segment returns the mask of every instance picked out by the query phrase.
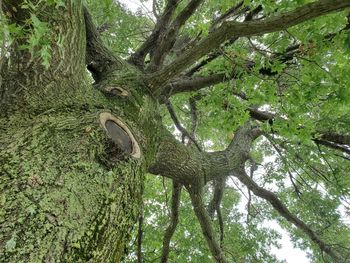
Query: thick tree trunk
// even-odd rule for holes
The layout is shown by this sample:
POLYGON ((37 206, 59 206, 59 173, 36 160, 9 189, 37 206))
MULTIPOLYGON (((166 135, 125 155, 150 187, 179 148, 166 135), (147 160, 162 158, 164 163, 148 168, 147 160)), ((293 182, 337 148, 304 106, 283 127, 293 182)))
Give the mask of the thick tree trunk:
MULTIPOLYGON (((0 247, 0 262, 119 262, 125 253, 125 248, 129 241, 131 229, 137 219, 141 202, 143 175, 147 166, 154 158, 157 134, 153 131, 158 124, 158 120, 155 116, 156 103, 145 94, 137 71, 127 66, 122 70, 111 74, 101 82, 99 87, 106 90, 116 89, 124 92, 107 95, 90 84, 85 68, 85 29, 82 4, 78 1, 66 2, 65 7, 57 7, 39 2, 37 17, 42 21, 47 22, 50 29, 50 43, 52 59, 48 70, 44 69, 39 58, 17 48, 18 42, 12 46, 11 61, 2 72, 4 81, 0 91, 0 247), (128 152, 123 152, 113 136, 115 123, 131 141, 126 141, 132 149, 128 152), (112 128, 106 126, 108 120, 112 121, 112 128)), ((5 1, 4 8, 16 23, 21 23, 30 16, 26 10, 21 9, 21 1, 5 1)))

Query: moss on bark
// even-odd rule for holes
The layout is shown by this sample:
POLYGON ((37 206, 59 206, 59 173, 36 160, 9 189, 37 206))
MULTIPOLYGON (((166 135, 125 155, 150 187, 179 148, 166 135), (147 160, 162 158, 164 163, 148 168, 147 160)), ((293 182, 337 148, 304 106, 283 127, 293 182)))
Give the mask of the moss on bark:
POLYGON ((137 218, 141 201, 143 176, 148 163, 153 159, 156 145, 150 138, 154 138, 154 110, 156 106, 147 96, 140 96, 137 100, 130 97, 125 101, 103 96, 100 91, 95 90, 91 87, 87 87, 83 104, 78 98, 74 105, 51 108, 38 114, 20 112, 14 112, 9 116, 1 118, 0 153, 0 190, 1 194, 0 235, 0 262, 118 262, 124 254, 124 250, 130 237, 130 231, 137 218), (99 122, 99 113, 108 111, 125 121, 141 147, 142 155, 140 159, 129 157, 123 160, 115 160, 109 156, 108 148, 112 143, 99 122))

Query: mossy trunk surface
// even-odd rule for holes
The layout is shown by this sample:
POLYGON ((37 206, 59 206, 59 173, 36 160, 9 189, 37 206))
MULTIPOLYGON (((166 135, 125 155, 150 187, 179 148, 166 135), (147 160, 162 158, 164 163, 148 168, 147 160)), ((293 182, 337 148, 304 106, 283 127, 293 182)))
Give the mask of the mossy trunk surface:
MULTIPOLYGON (((141 204, 143 175, 154 156, 157 144, 154 130, 157 125, 156 104, 144 91, 142 82, 139 78, 137 71, 127 66, 122 70, 112 73, 100 83, 99 87, 121 87, 128 92, 128 97, 106 95, 91 84, 85 68, 85 33, 82 2, 76 1, 65 1, 65 7, 58 7, 40 3, 38 14, 39 19, 48 23, 51 34, 51 62, 48 70, 42 67, 40 58, 34 58, 26 51, 19 51, 14 43, 11 55, 11 62, 1 71, 4 81, 0 89, 0 241, 0 262, 120 262, 130 239, 131 230, 138 216, 141 204), (140 158, 115 154, 115 146, 100 122, 100 114, 108 112, 120 119, 129 129, 141 149, 140 158), (58 46, 57 38, 63 39, 58 46)), ((4 5, 16 21, 23 21, 29 15, 20 8, 21 1, 5 1, 4 5)))

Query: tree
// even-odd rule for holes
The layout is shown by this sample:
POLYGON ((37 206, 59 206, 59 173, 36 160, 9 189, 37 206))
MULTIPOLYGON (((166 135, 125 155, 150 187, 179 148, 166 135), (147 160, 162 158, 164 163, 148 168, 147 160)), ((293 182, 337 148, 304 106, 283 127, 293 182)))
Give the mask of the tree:
POLYGON ((305 249, 311 249, 314 261, 349 262, 350 232, 339 209, 348 209, 350 182, 348 173, 350 148, 349 69, 349 18, 345 10, 350 6, 350 0, 278 1, 269 4, 262 1, 223 1, 179 0, 153 1, 155 22, 144 16, 135 16, 113 1, 92 2, 70 1, 5 0, 1 2, 2 28, 0 100, 0 184, 1 188, 0 235, 0 262, 118 262, 125 258, 135 223, 139 220, 138 261, 142 261, 142 200, 145 173, 168 178, 172 181, 172 195, 169 225, 164 234, 161 262, 166 262, 169 256, 170 241, 177 226, 182 187, 188 192, 191 204, 211 255, 216 262, 256 262, 277 260, 264 251, 275 233, 265 233, 257 224, 265 219, 277 219, 305 249), (226 212, 221 212, 222 205, 237 204, 239 195, 228 181, 234 177, 240 191, 248 191, 248 219, 246 225, 226 212), (135 36, 120 39, 117 32, 135 36), (129 57, 116 53, 134 50, 129 57), (239 242, 251 242, 252 246, 244 248, 239 242), (226 239, 225 230, 235 237, 226 239), (268 159, 274 156, 275 164, 268 159), (175 126, 180 136, 176 138, 175 126))

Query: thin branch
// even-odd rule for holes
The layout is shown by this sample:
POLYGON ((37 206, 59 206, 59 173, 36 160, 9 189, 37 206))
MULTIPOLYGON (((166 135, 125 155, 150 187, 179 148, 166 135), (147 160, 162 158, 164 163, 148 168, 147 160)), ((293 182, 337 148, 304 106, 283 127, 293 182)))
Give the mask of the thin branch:
MULTIPOLYGON (((208 54, 207 58, 201 61, 190 69, 189 69, 185 75, 190 77, 200 70, 203 67, 220 56, 221 54, 222 56, 222 52, 219 48, 219 50, 217 50, 208 54)), ((251 21, 254 17, 255 15, 261 11, 260 6, 258 7, 247 14, 244 21, 247 22, 247 21, 251 21)), ((233 36, 235 37, 231 37, 226 43, 224 43, 223 47, 227 47, 230 46, 235 43, 238 38, 238 37, 233 36)), ((235 7, 237 8, 239 5, 239 4, 235 7)))
POLYGON ((194 139, 196 137, 196 133, 198 126, 198 115, 196 101, 201 98, 198 98, 195 96, 189 99, 190 110, 191 114, 192 126, 191 131, 191 135, 194 139))
POLYGON ((219 244, 216 239, 213 228, 211 224, 210 218, 204 206, 202 198, 202 191, 194 188, 188 188, 194 211, 199 221, 204 236, 207 242, 210 251, 212 255, 217 263, 226 263, 227 261, 224 256, 223 252, 219 244))
POLYGON ((277 153, 280 157, 282 161, 287 168, 287 172, 289 176, 289 178, 293 186, 295 192, 299 199, 301 197, 301 193, 302 194, 297 186, 294 181, 294 178, 289 169, 289 166, 284 157, 281 151, 273 141, 271 137, 266 135, 265 136, 268 140, 277 153))
MULTIPOLYGON (((252 190, 248 189, 248 194, 247 211, 247 223, 248 225, 250 221, 251 209, 251 204, 252 198, 251 191, 252 190)), ((250 158, 251 163, 250 170, 250 177, 253 181, 254 173, 258 167, 256 161, 252 158, 250 158)))
POLYGON ((143 218, 143 211, 142 211, 140 216, 139 217, 138 228, 137 245, 137 261, 138 263, 142 263, 143 262, 142 247, 143 231, 142 229, 144 216, 143 218))
POLYGON ((152 87, 158 87, 179 75, 182 71, 212 50, 219 47, 224 42, 233 37, 239 37, 261 35, 277 31, 283 30, 311 19, 336 11, 342 10, 350 6, 350 0, 321 0, 307 4, 292 11, 283 13, 279 15, 261 20, 257 21, 239 22, 224 22, 218 29, 214 31, 206 38, 201 41, 195 46, 185 52, 173 62, 159 71, 149 76, 149 81, 152 87))
POLYGON ((201 150, 202 152, 201 148, 197 142, 189 133, 186 129, 182 126, 177 117, 174 109, 171 103, 168 99, 165 99, 165 104, 173 121, 175 125, 178 130, 192 141, 200 152, 201 150))
POLYGON ((346 262, 344 258, 335 251, 328 245, 306 224, 296 216, 289 211, 288 209, 279 199, 274 193, 263 188, 257 185, 246 173, 243 168, 239 170, 235 171, 234 176, 236 177, 245 185, 257 196, 262 198, 270 203, 280 215, 290 222, 295 226, 302 231, 314 242, 318 245, 320 249, 326 253, 337 262, 346 262))
MULTIPOLYGON (((346 134, 341 134, 330 131, 319 131, 315 133, 318 134, 318 138, 313 138, 312 140, 317 144, 318 144, 337 150, 339 150, 345 153, 350 154, 350 148, 343 145, 350 145, 350 135, 346 134)), ((249 107, 247 110, 249 111, 251 117, 257 120, 262 121, 269 121, 271 125, 272 123, 273 125, 273 120, 277 117, 275 114, 265 111, 261 111, 253 107, 249 107)))
POLYGON ((217 26, 218 25, 225 20, 235 15, 239 10, 240 12, 242 5, 243 7, 244 1, 240 1, 239 3, 229 9, 224 13, 220 16, 216 18, 213 22, 211 26, 211 28, 216 28, 217 26))
POLYGON ((164 234, 163 241, 162 253, 160 262, 162 263, 166 263, 167 262, 170 249, 170 241, 176 229, 178 222, 179 208, 181 193, 182 186, 181 184, 174 181, 173 182, 172 196, 171 203, 171 207, 170 222, 164 234))
POLYGON ((222 250, 224 243, 224 225, 222 217, 220 205, 219 208, 218 206, 216 210, 217 212, 217 216, 219 224, 220 236, 220 247, 222 250))
POLYGON ((160 17, 159 18, 158 9, 159 9, 158 5, 157 0, 153 0, 152 3, 152 12, 155 17, 157 20, 158 21, 160 17))

